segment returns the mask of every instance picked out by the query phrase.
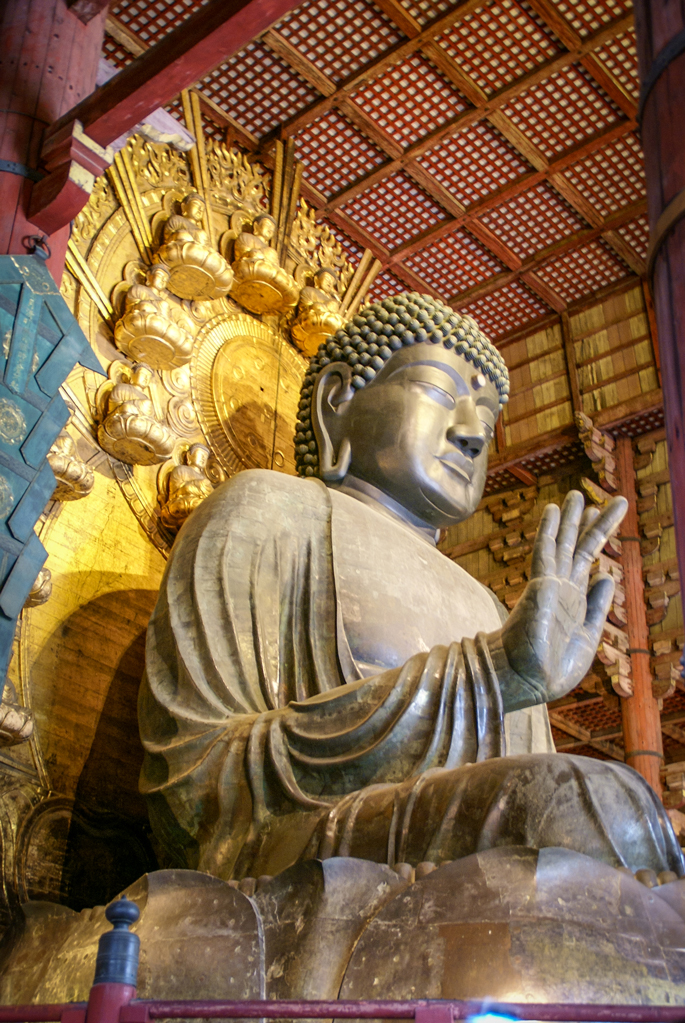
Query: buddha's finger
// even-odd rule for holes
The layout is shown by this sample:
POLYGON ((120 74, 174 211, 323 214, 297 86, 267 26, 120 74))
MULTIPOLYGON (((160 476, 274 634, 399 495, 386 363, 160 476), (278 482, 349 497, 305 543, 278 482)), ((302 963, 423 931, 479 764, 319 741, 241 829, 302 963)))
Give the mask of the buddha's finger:
POLYGON ((556 572, 559 578, 569 578, 577 543, 579 527, 585 506, 582 494, 574 489, 567 494, 562 507, 560 523, 556 544, 556 572))
POLYGON ((579 585, 583 576, 589 570, 588 565, 594 562, 608 539, 616 530, 624 517, 627 510, 628 504, 624 497, 615 497, 608 502, 595 520, 579 537, 573 561, 573 567, 570 580, 579 585))
MULTIPOLYGON (((576 549, 574 553, 573 566, 571 572, 571 579, 578 587, 584 590, 586 589, 590 573, 594 560, 588 555, 581 553, 576 549)), ((585 533, 592 525, 600 515, 600 509, 593 504, 585 509, 579 527, 579 538, 582 538, 585 533)))
POLYGON ((614 593, 614 579, 606 573, 598 572, 593 579, 587 594, 587 607, 584 625, 593 649, 598 646, 614 593))
POLYGON ((559 508, 553 504, 548 504, 543 511, 533 546, 531 566, 531 579, 556 575, 556 538, 559 526, 560 516, 559 508))
POLYGON ((600 509, 595 505, 588 505, 585 509, 581 518, 579 529, 579 536, 582 536, 586 529, 590 527, 595 520, 600 516, 600 509))

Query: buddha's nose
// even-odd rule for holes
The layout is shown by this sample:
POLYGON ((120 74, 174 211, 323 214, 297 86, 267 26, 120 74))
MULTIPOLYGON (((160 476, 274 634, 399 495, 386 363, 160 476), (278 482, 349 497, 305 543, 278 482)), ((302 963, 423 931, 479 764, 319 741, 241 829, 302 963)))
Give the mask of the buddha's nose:
POLYGON ((466 456, 475 459, 482 451, 486 444, 486 439, 482 424, 476 410, 474 402, 469 398, 462 398, 457 404, 455 422, 447 429, 447 440, 466 456))

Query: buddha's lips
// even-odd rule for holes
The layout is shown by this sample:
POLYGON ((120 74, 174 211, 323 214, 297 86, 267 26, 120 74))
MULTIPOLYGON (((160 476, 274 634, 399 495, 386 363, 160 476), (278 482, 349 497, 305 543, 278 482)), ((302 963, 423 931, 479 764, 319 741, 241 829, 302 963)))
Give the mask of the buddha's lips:
POLYGON ((472 464, 470 468, 471 472, 459 455, 453 456, 445 456, 438 459, 446 468, 454 474, 464 479, 471 484, 474 468, 472 464))

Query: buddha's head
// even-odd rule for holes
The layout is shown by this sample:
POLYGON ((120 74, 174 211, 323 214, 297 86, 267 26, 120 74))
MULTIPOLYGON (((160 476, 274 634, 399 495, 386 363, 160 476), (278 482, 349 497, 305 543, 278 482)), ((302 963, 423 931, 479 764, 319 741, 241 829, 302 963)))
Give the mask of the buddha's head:
POLYGON ((335 294, 337 279, 337 275, 334 269, 327 267, 323 267, 314 274, 314 286, 326 294, 331 296, 335 294))
POLYGON ((500 355, 470 317, 459 315, 441 302, 411 292, 362 309, 345 328, 324 344, 313 358, 302 388, 298 430, 295 441, 298 470, 302 476, 317 476, 330 486, 338 486, 351 477, 377 488, 421 524, 440 529, 471 516, 481 499, 486 479, 488 448, 501 407, 508 399, 508 372, 500 355))
POLYGON ((136 364, 132 370, 130 379, 133 384, 142 388, 148 387, 151 383, 153 374, 151 368, 146 364, 136 364))
POLYGON ((167 267, 159 263, 152 265, 147 274, 147 284, 159 291, 165 290, 169 281, 170 273, 167 267))
POLYGON ((262 238, 265 241, 269 242, 274 236, 276 228, 276 222, 274 218, 267 214, 262 214, 256 218, 253 223, 252 230, 255 235, 262 238))
POLYGON ((197 443, 190 446, 186 455, 186 461, 188 465, 204 471, 207 465, 209 454, 209 449, 203 444, 197 443))
POLYGON ((203 217, 205 209, 205 205, 204 201, 200 195, 196 193, 189 193, 182 202, 182 210, 184 215, 195 222, 200 223, 203 217))

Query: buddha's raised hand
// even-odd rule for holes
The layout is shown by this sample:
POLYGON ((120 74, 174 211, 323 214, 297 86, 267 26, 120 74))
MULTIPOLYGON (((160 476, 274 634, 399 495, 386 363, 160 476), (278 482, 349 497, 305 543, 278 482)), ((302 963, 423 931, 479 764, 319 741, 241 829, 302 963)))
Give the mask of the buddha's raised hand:
POLYGON ((506 711, 556 699, 573 689, 589 670, 597 648, 614 592, 614 580, 604 573, 596 573, 588 587, 591 567, 605 543, 621 522, 627 509, 625 497, 611 499, 600 513, 594 506, 584 510, 584 499, 578 491, 570 491, 561 510, 555 505, 548 505, 544 510, 533 547, 530 582, 501 631, 488 637, 506 711))

